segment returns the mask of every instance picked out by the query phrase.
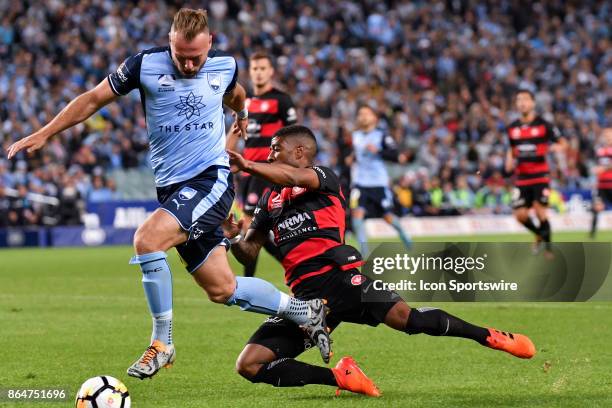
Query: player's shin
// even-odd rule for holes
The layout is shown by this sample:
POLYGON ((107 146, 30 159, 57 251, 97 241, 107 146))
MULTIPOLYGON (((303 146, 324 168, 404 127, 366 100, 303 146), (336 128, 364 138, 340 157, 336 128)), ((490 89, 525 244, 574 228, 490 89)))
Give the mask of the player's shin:
POLYGON ((331 342, 327 328, 326 317, 327 309, 322 299, 315 299, 304 301, 291 297, 281 292, 268 282, 257 278, 236 277, 236 290, 226 302, 227 305, 239 305, 243 310, 271 315, 277 315, 291 321, 304 328, 309 337, 319 349, 324 362, 328 363, 331 356, 331 342))
POLYGON ((356 238, 359 243, 361 252, 364 259, 368 256, 367 236, 365 228, 365 223, 363 218, 354 217, 352 221, 353 232, 354 232, 356 238))
POLYGON ((270 315, 278 315, 294 322, 300 326, 308 322, 308 303, 289 296, 279 291, 275 286, 264 280, 258 278, 246 277, 236 277, 236 288, 234 293, 226 302, 227 305, 236 305, 240 306, 242 310, 270 315))
POLYGON ((162 251, 137 255, 130 260, 130 264, 139 264, 143 275, 142 280, 145 293, 149 307, 153 320, 153 329, 151 341, 158 340, 166 344, 172 344, 172 277, 169 265, 166 259, 168 255, 162 251))
POLYGON ((540 226, 539 233, 545 243, 546 243, 547 249, 550 249, 551 235, 551 231, 550 224, 547 218, 546 220, 541 221, 540 226))
POLYGON ((595 237, 597 231, 597 227, 599 215, 599 211, 598 211, 594 209, 592 211, 592 220, 590 233, 590 237, 593 238, 595 237))
POLYGON ((530 217, 527 217, 524 221, 520 221, 528 230, 537 235, 539 235, 541 234, 540 229, 535 225, 530 217))
POLYGON ((489 331, 485 328, 473 325, 447 313, 441 309, 422 307, 424 308, 411 309, 409 315, 404 331, 411 335, 414 334, 424 333, 433 336, 444 336, 459 337, 471 339, 485 345, 489 331))
POLYGON ((394 216, 391 221, 390 225, 396 230, 402 242, 407 249, 410 249, 412 246, 412 241, 405 231, 401 226, 399 218, 394 216))
POLYGON ((290 387, 303 386, 307 384, 320 384, 324 385, 337 386, 336 380, 331 369, 312 365, 288 358, 283 358, 263 365, 254 377, 246 379, 254 383, 266 383, 278 387, 290 387))

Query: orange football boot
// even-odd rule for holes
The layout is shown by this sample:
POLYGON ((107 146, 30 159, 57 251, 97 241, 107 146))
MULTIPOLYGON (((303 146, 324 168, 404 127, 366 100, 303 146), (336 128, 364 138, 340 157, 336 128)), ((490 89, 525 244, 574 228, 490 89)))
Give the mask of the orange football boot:
POLYGON ((336 392, 336 396, 340 394, 340 390, 345 390, 374 397, 380 397, 381 393, 372 380, 368 378, 360 368, 352 357, 348 356, 342 358, 332 370, 333 373, 339 387, 336 392))
POLYGON ((536 349, 532 341, 525 335, 499 331, 495 329, 488 329, 490 335, 486 339, 488 347, 498 350, 501 350, 509 353, 519 358, 528 359, 532 358, 536 353, 536 349))

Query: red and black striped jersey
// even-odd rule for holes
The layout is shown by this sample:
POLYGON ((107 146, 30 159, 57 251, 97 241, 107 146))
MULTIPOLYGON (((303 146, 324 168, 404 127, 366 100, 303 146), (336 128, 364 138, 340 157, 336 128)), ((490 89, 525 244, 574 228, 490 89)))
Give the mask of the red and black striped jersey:
POLYGON ((530 123, 524 123, 519 120, 512 122, 507 129, 510 147, 513 155, 517 162, 514 173, 516 178, 515 182, 516 186, 524 186, 542 184, 547 184, 550 182, 549 171, 547 156, 550 144, 558 142, 561 136, 559 130, 551 124, 543 119, 539 115, 530 123))
POLYGON ((249 113, 249 120, 247 131, 248 138, 245 143, 243 155, 248 160, 264 162, 267 161, 272 135, 281 128, 296 123, 297 119, 296 109, 295 108, 291 96, 273 87, 270 91, 258 96, 250 96, 246 101, 246 107, 249 113))
POLYGON ((596 154, 597 161, 597 165, 602 168, 602 172, 598 174, 597 183, 597 189, 603 190, 612 189, 612 146, 605 146, 597 149, 596 154))
POLYGON ((316 191, 298 187, 287 187, 275 186, 262 196, 254 213, 254 219, 250 227, 267 234, 271 229, 281 257, 281 262, 285 272, 285 282, 292 287, 310 277, 328 272, 336 265, 345 270, 362 265, 361 256, 357 250, 344 244, 346 201, 337 177, 331 169, 325 167, 313 166, 321 185, 316 191))

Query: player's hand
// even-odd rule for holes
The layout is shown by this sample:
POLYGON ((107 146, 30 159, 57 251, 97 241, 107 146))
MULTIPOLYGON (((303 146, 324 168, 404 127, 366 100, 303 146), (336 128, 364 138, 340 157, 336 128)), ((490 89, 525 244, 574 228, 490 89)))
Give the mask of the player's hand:
POLYGON ((237 122, 235 121, 234 121, 231 126, 228 136, 241 136, 241 130, 237 122))
POLYGON ((239 131, 241 137, 246 141, 248 138, 247 130, 248 122, 248 117, 243 119, 238 118, 236 113, 233 114, 235 120, 232 126, 232 131, 237 126, 237 130, 231 134, 238 134, 239 131))
POLYGON ((224 220, 221 224, 222 229, 225 237, 231 239, 237 236, 241 232, 244 223, 243 219, 236 221, 233 213, 231 213, 228 218, 224 220))
POLYGON ((240 154, 239 153, 229 149, 228 148, 227 152, 229 156, 230 167, 231 173, 235 173, 241 170, 245 170, 247 166, 247 160, 240 154))
POLYGON ((8 152, 7 156, 9 160, 16 155, 20 151, 27 148, 27 152, 30 153, 41 148, 46 142, 47 138, 43 135, 39 133, 35 133, 10 145, 7 151, 8 152))
POLYGON ((373 153, 377 153, 378 152, 378 148, 374 145, 372 144, 368 144, 367 146, 366 144, 366 148, 369 152, 373 153))
POLYGON ((514 164, 512 160, 507 160, 505 163, 505 170, 506 174, 511 174, 514 168, 514 164))
POLYGON ((405 153, 400 153, 398 156, 398 163, 401 164, 406 164, 408 161, 408 155, 405 153))
MULTIPOLYGON (((234 121, 231 126, 229 131, 226 136, 226 149, 230 150, 234 150, 238 144, 238 140, 241 136, 241 131, 239 126, 237 122, 235 121, 234 121)), ((234 113, 234 118, 236 118, 236 116, 234 113)))

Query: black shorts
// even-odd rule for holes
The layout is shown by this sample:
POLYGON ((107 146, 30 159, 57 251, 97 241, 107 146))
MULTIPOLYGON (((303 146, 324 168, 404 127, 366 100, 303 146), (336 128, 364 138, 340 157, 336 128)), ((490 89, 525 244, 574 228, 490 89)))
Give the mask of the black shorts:
MULTIPOLYGON (((401 298, 397 293, 389 291, 375 291, 372 287, 373 281, 368 277, 362 274, 356 269, 345 271, 334 269, 328 273, 308 279, 293 287, 296 298, 307 300, 315 298, 325 298, 330 311, 327 317, 328 326, 333 330, 342 322, 346 322, 376 326, 383 322, 388 312, 401 298), (375 292, 376 299, 370 296, 375 292)), ((270 349, 276 354, 276 358, 294 358, 312 346, 308 337, 299 326, 292 322, 277 316, 269 316, 250 338, 247 344, 258 344, 270 349)))
POLYGON ((351 209, 361 208, 365 210, 366 213, 365 218, 379 218, 389 213, 393 213, 393 207, 394 203, 393 194, 388 187, 363 187, 356 185, 351 189, 350 198, 350 205, 351 209))
POLYGON ((265 180, 254 176, 241 176, 238 180, 238 199, 239 203, 242 207, 243 212, 248 215, 252 216, 259 200, 266 191, 272 187, 272 184, 265 180))
POLYGON ((601 201, 605 208, 605 210, 608 210, 612 208, 612 189, 598 189, 595 193, 593 197, 593 201, 595 202, 597 200, 601 201))
POLYGON ((213 249, 220 244, 229 249, 229 242, 224 237, 221 224, 228 216, 234 197, 232 175, 227 167, 219 166, 211 166, 195 177, 185 181, 167 186, 157 188, 157 196, 162 209, 172 215, 183 229, 189 233, 189 237, 187 241, 176 248, 186 269, 191 273, 197 269, 206 260, 213 249))
POLYGON ((548 206, 550 192, 548 184, 534 184, 536 185, 522 186, 518 186, 513 189, 512 198, 512 205, 514 209, 524 207, 531 208, 535 200, 545 206, 548 206))

